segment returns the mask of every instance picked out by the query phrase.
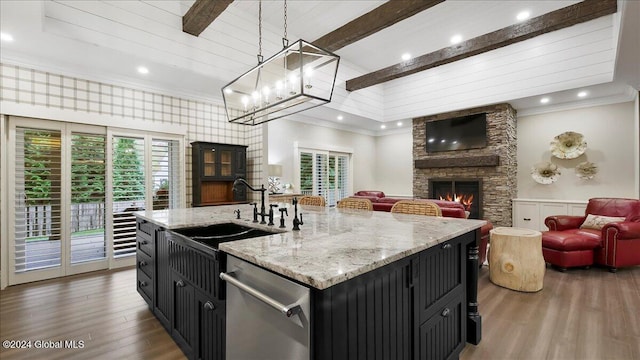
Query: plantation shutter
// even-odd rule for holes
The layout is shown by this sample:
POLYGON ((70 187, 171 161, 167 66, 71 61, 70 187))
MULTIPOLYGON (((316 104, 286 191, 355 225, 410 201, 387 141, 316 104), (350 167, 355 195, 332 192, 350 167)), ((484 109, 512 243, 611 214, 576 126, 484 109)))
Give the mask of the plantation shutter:
POLYGON ((164 140, 154 139, 152 142, 152 165, 153 189, 153 209, 158 210, 163 209, 176 208, 181 206, 180 192, 181 184, 181 173, 180 162, 179 141, 175 140, 164 140))
POLYGON ((71 253, 71 264, 103 259, 107 258, 107 252, 105 234, 105 217, 106 139, 105 135, 72 133, 71 140, 71 204, 70 211, 71 253))
POLYGON ((135 255, 136 247, 136 220, 133 212, 145 209, 145 173, 144 150, 144 138, 113 136, 113 163, 112 168, 113 178, 112 182, 113 194, 113 250, 114 258, 135 255))
POLYGON ((35 129, 16 127, 15 182, 15 238, 14 245, 15 267, 14 272, 19 273, 27 271, 61 266, 61 178, 62 174, 61 155, 61 131, 54 130, 35 129))
POLYGON ((306 195, 313 195, 314 186, 313 171, 313 154, 306 152, 300 152, 300 193, 306 195))
POLYGON ((304 149, 299 152, 300 192, 305 195, 318 195, 324 197, 328 206, 335 206, 337 201, 348 196, 349 184, 349 163, 350 155, 316 150, 304 149))
POLYGON ((338 201, 349 196, 347 192, 349 188, 349 182, 348 184, 349 176, 349 157, 345 155, 339 155, 337 158, 338 163, 337 166, 337 179, 336 177, 337 185, 337 201, 338 201))
POLYGON ((329 190, 328 162, 328 155, 325 153, 316 153, 315 170, 315 175, 316 189, 315 194, 327 198, 329 190))

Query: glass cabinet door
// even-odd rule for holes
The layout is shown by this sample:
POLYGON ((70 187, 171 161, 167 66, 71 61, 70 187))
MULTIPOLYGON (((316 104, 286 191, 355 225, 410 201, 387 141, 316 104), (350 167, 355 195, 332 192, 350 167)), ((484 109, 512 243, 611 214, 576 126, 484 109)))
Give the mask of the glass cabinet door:
POLYGON ((216 156, 215 149, 204 149, 203 152, 203 175, 206 176, 216 176, 216 156))
POLYGON ((220 176, 222 176, 229 177, 233 175, 232 170, 232 151, 230 150, 221 150, 220 153, 220 166, 221 164, 220 172, 220 176))

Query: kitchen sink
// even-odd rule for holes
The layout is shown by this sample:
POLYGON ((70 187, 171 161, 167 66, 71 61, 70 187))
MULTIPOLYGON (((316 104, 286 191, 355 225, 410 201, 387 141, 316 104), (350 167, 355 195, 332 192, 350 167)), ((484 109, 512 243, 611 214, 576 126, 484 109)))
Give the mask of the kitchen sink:
POLYGON ((233 241, 269 235, 276 233, 276 232, 259 229, 234 223, 222 223, 213 225, 174 229, 169 231, 213 249, 218 249, 218 245, 223 242, 233 241))

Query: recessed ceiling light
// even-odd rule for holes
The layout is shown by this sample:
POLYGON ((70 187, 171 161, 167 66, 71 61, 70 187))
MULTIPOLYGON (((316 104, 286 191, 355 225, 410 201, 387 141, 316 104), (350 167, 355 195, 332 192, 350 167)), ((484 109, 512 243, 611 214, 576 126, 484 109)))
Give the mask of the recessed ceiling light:
POLYGON ((149 69, 143 66, 139 66, 137 69, 138 72, 142 74, 147 74, 149 73, 149 69))
POLYGON ((14 40, 13 36, 10 34, 4 32, 0 32, 0 40, 7 42, 13 42, 14 40))
POLYGON ((544 97, 540 99, 540 103, 545 104, 549 102, 550 100, 550 98, 546 97, 544 97))
POLYGON ((589 94, 585 91, 582 91, 578 93, 577 96, 583 98, 581 97, 585 97, 589 94))
POLYGON ((343 120, 343 116, 342 115, 338 115, 337 118, 337 120, 342 121, 343 120))
POLYGON ((397 122, 397 126, 400 127, 402 126, 402 122, 397 122))
POLYGON ((529 18, 530 16, 530 12, 526 10, 524 11, 520 11, 522 12, 518 13, 516 17, 518 21, 523 21, 529 18))
POLYGON ((411 54, 409 53, 403 53, 401 57, 403 61, 407 61, 407 60, 411 59, 411 54))
POLYGON ((453 44, 457 44, 461 42, 462 40, 462 35, 461 35, 458 34, 451 37, 450 42, 453 44))
POLYGON ((380 127, 381 129, 385 129, 386 127, 386 125, 381 125, 380 127))

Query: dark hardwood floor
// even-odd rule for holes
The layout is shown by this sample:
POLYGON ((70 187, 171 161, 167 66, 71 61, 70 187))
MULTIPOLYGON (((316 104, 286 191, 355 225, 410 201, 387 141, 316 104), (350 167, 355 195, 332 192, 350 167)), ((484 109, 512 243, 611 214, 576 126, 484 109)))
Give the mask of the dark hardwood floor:
MULTIPOLYGON (((480 311, 483 317, 483 337, 479 346, 467 345, 460 359, 616 359, 640 359, 640 267, 621 269, 615 275, 599 268, 570 270, 564 274, 547 267, 543 290, 536 293, 522 293, 502 288, 490 283, 488 267, 482 267, 480 276, 479 293, 480 311)), ((0 349, 0 356, 3 360, 18 359, 184 359, 183 354, 149 311, 146 304, 135 290, 135 268, 115 271, 104 271, 10 287, 0 292, 0 340, 31 340, 31 349, 0 349), (49 344, 60 340, 84 341, 84 347, 77 349, 36 349, 36 340, 49 344)))

